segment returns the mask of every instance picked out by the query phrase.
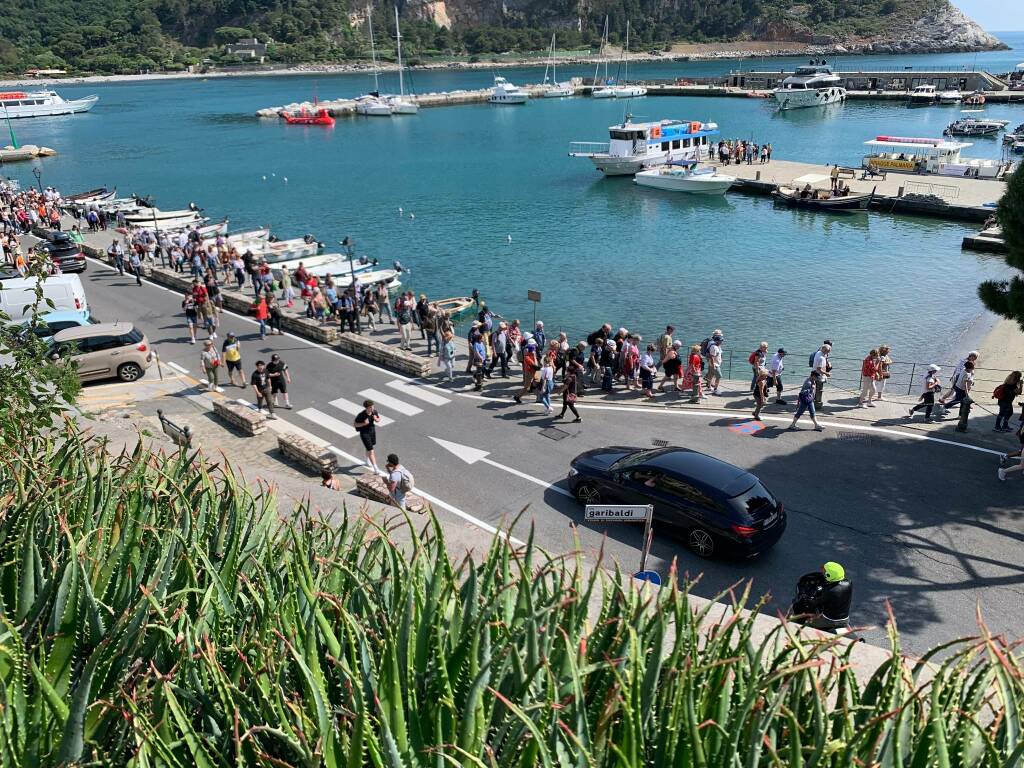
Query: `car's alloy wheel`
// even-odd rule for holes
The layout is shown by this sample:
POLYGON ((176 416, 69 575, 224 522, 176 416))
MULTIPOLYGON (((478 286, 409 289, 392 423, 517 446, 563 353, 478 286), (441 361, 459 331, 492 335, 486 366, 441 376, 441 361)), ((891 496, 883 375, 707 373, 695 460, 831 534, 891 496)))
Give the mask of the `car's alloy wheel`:
POLYGON ((687 539, 688 545, 691 550, 700 557, 707 558, 711 557, 714 553, 715 549, 715 542, 713 536, 706 531, 700 528, 695 528, 690 530, 687 539))
POLYGON ((132 382, 138 380, 143 374, 141 367, 134 363, 126 363, 118 368, 118 377, 121 381, 128 382, 132 382))
POLYGON ((601 503, 601 494, 597 487, 589 483, 582 483, 576 490, 576 496, 579 501, 585 504, 597 504, 601 503))

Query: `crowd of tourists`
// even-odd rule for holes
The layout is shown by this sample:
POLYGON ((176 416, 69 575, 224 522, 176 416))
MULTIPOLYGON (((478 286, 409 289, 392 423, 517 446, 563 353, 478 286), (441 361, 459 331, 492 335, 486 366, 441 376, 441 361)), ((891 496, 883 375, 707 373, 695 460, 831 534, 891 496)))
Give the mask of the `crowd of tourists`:
MULTIPOLYGON (((60 192, 50 187, 40 190, 33 188, 21 190, 6 182, 0 182, 0 261, 8 270, 12 270, 22 277, 27 276, 31 265, 37 256, 34 247, 23 250, 21 240, 23 236, 30 233, 34 227, 43 226, 60 231, 61 225, 62 202, 60 192)), ((41 268, 45 274, 59 274, 61 265, 44 254, 41 268)))

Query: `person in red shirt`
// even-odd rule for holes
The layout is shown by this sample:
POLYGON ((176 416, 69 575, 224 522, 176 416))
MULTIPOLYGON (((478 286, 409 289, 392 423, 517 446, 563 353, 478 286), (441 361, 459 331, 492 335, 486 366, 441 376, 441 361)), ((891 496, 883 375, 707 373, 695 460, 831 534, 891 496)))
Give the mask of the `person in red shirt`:
POLYGON ((216 329, 217 325, 216 308, 210 300, 207 287, 197 278, 193 280, 192 295, 195 305, 197 315, 201 319, 210 339, 217 339, 216 329))
POLYGON ((539 369, 536 346, 531 340, 525 348, 523 356, 523 388, 512 398, 518 403, 522 403, 522 396, 529 393, 534 382, 534 377, 539 369))
POLYGON ((269 311, 264 296, 259 296, 254 302, 252 306, 252 311, 253 315, 259 324, 260 338, 265 339, 267 324, 269 317, 269 311))
POLYGON ((877 349, 871 349, 868 355, 862 362, 861 379, 861 389, 859 401, 860 407, 875 407, 872 401, 874 397, 874 382, 880 378, 881 370, 881 363, 879 353, 877 349))
POLYGON ((684 389, 689 388, 691 392, 690 403, 699 403, 702 395, 702 367, 703 363, 699 345, 692 345, 690 349, 684 376, 684 389))

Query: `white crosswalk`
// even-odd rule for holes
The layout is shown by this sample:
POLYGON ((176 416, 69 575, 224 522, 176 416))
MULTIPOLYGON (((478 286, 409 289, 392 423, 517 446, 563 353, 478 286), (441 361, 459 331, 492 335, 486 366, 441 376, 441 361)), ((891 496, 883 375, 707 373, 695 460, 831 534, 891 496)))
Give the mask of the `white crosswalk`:
MULTIPOLYGON (((382 417, 376 426, 382 428, 393 424, 400 418, 413 417, 424 412, 424 408, 428 406, 440 407, 450 403, 450 399, 439 394, 425 385, 403 380, 394 380, 385 385, 390 388, 418 402, 413 404, 390 393, 372 388, 363 389, 357 393, 360 398, 373 400, 382 417)), ((297 415, 345 439, 355 438, 358 433, 350 421, 340 419, 329 409, 320 409, 311 407, 296 411, 297 415)), ((353 417, 363 410, 362 399, 358 401, 340 397, 327 403, 331 408, 353 417)))

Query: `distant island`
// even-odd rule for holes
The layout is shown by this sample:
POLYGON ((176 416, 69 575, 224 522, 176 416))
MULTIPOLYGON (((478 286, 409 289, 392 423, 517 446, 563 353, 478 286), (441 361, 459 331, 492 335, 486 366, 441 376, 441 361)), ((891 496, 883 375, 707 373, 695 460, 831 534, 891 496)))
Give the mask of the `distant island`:
MULTIPOLYGON (((627 19, 631 26, 630 52, 648 56, 774 55, 812 50, 823 53, 911 53, 994 50, 1007 47, 945 0, 668 0, 653 7, 607 1, 586 6, 566 0, 408 0, 401 8, 403 48, 410 65, 438 65, 480 62, 499 55, 506 61, 545 50, 555 32, 558 48, 568 57, 590 55, 599 48, 606 15, 611 46, 622 46, 627 19)), ((0 72, 15 74, 36 70, 73 75, 178 72, 246 66, 350 65, 368 58, 368 8, 336 0, 226 0, 212 4, 202 0, 92 0, 70 3, 60 0, 0 0, 0 72)), ((393 5, 377 5, 371 19, 383 59, 390 59, 394 28, 393 5)))

